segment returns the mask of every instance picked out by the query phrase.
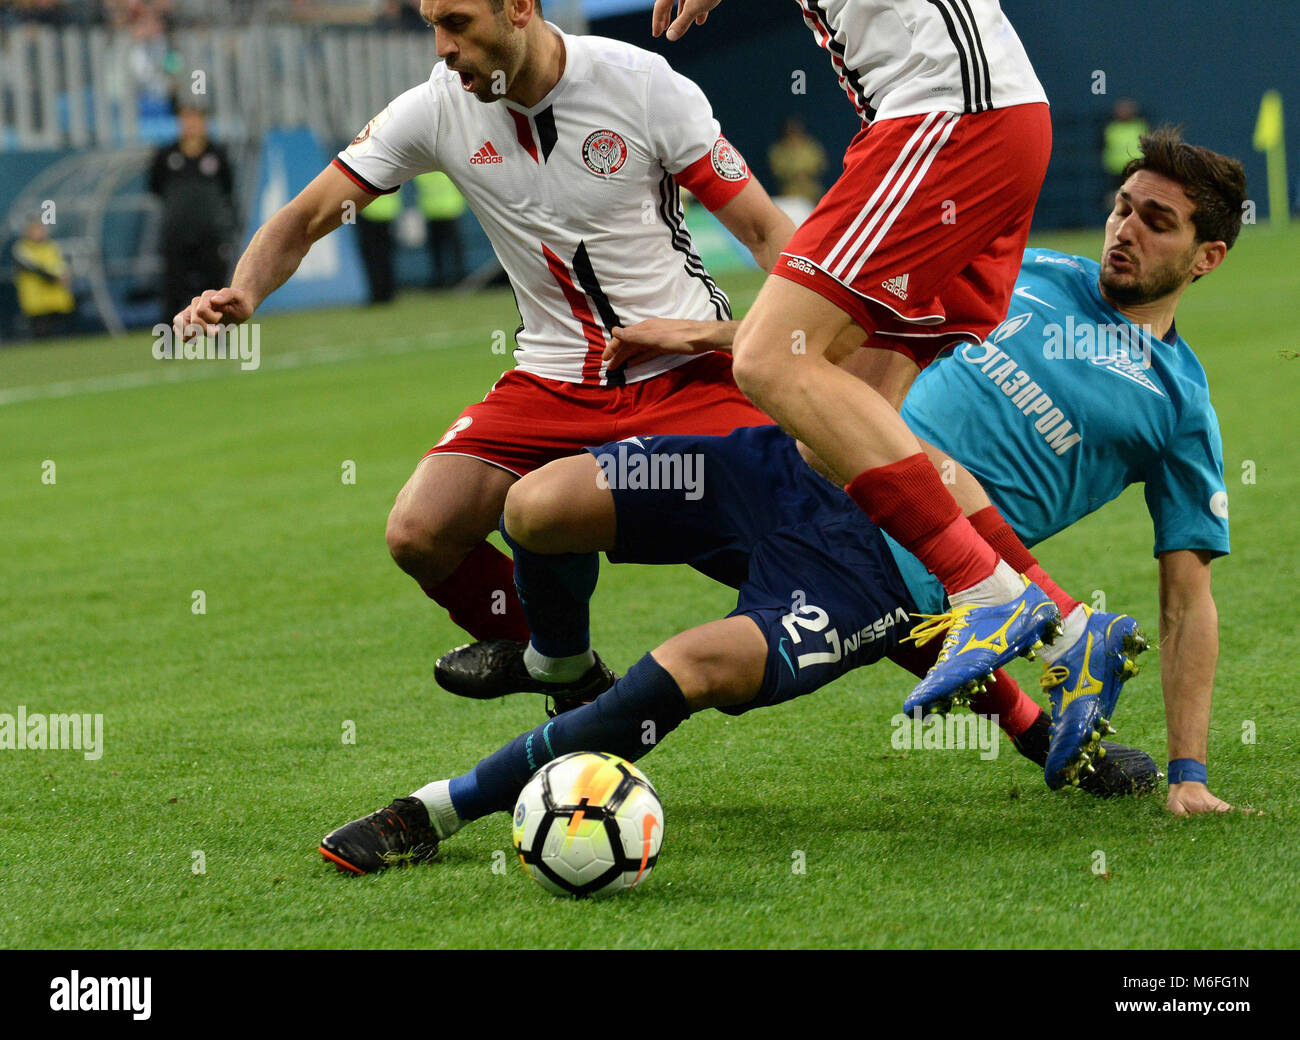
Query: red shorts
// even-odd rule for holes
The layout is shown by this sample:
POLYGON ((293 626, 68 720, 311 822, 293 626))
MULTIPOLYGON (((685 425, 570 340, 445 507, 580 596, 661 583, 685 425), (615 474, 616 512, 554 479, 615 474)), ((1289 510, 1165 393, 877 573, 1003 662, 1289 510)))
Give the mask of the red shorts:
POLYGON ((656 376, 623 386, 597 386, 545 379, 516 369, 503 374, 482 402, 469 406, 425 457, 437 454, 464 455, 482 460, 521 477, 555 459, 573 455, 585 448, 640 434, 726 435, 737 428, 772 424, 772 420, 747 399, 732 379, 730 355, 712 352, 656 376))
POLYGON ((792 238, 773 272, 816 291, 848 314, 870 334, 868 346, 881 346, 908 355, 923 368, 940 352, 962 338, 980 342, 1005 318, 1052 146, 1049 107, 1041 102, 971 114, 932 113, 878 121, 855 137, 844 157, 844 172, 792 238))

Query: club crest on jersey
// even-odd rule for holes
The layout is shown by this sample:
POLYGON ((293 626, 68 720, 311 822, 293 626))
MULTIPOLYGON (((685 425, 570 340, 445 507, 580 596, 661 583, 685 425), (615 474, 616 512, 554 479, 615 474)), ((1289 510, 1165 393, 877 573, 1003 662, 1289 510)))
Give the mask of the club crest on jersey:
POLYGON ((1028 312, 1005 319, 988 338, 988 342, 998 344, 1020 332, 1032 319, 1032 315, 1028 312))
POLYGON ((738 181, 744 179, 748 173, 746 163, 738 151, 723 137, 719 137, 711 151, 711 160, 715 173, 721 178, 728 181, 738 181))
POLYGON ((613 176, 624 164, 628 153, 626 142, 618 133, 608 129, 603 129, 591 133, 586 139, 582 148, 583 161, 592 172, 603 177, 613 176))
POLYGON ((355 137, 346 150, 347 154, 353 156, 363 155, 370 150, 372 145, 371 140, 373 134, 391 119, 391 108, 386 108, 370 120, 367 124, 355 137))

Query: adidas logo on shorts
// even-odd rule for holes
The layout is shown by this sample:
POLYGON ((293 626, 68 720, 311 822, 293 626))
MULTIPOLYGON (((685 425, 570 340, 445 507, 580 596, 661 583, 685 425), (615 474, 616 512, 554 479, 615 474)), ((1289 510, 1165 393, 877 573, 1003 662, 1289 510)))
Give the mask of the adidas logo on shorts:
POLYGON ((504 159, 496 150, 489 139, 470 159, 470 163, 476 165, 482 165, 503 163, 504 159))
POLYGON ((908 297, 907 290, 909 275, 905 274, 889 279, 881 283, 883 288, 890 292, 900 299, 906 301, 908 297))

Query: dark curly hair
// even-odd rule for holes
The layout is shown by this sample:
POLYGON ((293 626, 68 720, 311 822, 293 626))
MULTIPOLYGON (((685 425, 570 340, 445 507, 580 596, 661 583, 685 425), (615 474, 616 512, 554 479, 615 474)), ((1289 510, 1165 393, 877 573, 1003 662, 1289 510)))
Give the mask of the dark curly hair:
POLYGON ((1185 142, 1179 126, 1166 125, 1140 138, 1141 156, 1129 161, 1121 174, 1125 180, 1138 171, 1147 170, 1169 178, 1181 186, 1194 206, 1192 218, 1197 242, 1223 241, 1230 250, 1241 229, 1246 192, 1245 169, 1237 159, 1185 142))

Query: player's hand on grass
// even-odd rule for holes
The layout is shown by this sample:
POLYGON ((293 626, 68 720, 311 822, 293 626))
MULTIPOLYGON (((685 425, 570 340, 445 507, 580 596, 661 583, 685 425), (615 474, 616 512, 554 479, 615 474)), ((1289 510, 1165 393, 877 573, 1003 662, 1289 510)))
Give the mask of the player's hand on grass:
POLYGON ((240 324, 249 319, 255 309, 255 303, 247 292, 228 287, 218 290, 207 290, 192 300, 190 305, 173 318, 173 328, 182 339, 193 326, 201 326, 205 335, 215 334, 219 325, 240 324))
POLYGON ((652 15, 652 35, 657 37, 667 32, 667 36, 670 41, 675 41, 681 38, 692 24, 701 25, 705 23, 709 12, 719 4, 722 0, 655 0, 652 15), (677 17, 672 19, 672 11, 675 5, 677 9, 677 17))
MULTIPOLYGON (((1212 794, 1205 785, 1195 781, 1186 781, 1170 785, 1165 808, 1177 817, 1210 812, 1226 813, 1233 810, 1233 806, 1212 794)), ((1243 809, 1249 814, 1253 810, 1243 809)))
POLYGON ((602 359, 612 368, 636 364, 664 354, 696 354, 730 347, 732 323, 681 319, 653 318, 625 327, 615 327, 611 334, 611 341, 602 354, 602 359))

